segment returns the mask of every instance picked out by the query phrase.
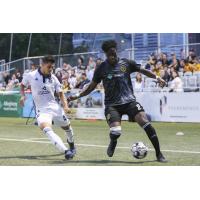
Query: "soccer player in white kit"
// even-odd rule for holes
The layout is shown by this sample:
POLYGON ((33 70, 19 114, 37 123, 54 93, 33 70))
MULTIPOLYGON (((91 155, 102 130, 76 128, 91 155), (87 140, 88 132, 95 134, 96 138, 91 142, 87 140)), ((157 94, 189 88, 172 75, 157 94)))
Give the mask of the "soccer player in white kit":
POLYGON ((60 152, 64 153, 66 159, 72 159, 76 153, 76 150, 74 144, 73 131, 66 113, 70 113, 70 109, 68 108, 68 104, 62 89, 61 85, 56 76, 52 74, 53 68, 55 61, 52 56, 45 56, 42 61, 41 67, 37 70, 31 72, 24 76, 21 85, 21 96, 20 103, 23 107, 25 101, 25 97, 24 88, 31 85, 32 94, 33 98, 36 108, 36 117, 39 127, 60 152), (63 129, 65 130, 67 138, 68 143, 70 148, 68 149, 65 145, 61 139, 52 129, 52 121, 63 129), (62 108, 59 104, 55 99, 55 93, 58 94, 60 100, 62 104, 62 108))

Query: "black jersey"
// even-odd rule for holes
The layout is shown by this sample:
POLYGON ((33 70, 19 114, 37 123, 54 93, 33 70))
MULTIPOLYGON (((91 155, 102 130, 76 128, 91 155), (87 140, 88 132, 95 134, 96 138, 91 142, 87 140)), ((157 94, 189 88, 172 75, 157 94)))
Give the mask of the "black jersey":
POLYGON ((102 79, 103 83, 103 84, 105 92, 105 105, 107 106, 112 105, 120 105, 135 101, 136 101, 133 91, 130 74, 133 72, 137 72, 140 71, 140 65, 136 64, 136 62, 131 60, 125 59, 120 59, 116 65, 114 66, 110 65, 107 60, 103 62, 100 66, 97 67, 94 73, 93 80, 94 82, 99 83, 100 83, 102 79))

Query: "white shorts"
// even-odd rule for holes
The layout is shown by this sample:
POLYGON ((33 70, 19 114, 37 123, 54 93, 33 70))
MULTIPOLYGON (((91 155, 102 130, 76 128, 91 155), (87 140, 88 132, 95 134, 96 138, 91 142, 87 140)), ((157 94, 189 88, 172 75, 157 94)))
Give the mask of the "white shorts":
POLYGON ((68 126, 70 123, 70 122, 62 107, 59 105, 58 105, 51 108, 43 108, 39 110, 38 111, 36 115, 37 122, 39 127, 41 123, 47 123, 52 124, 52 120, 53 121, 55 125, 62 127, 68 126))

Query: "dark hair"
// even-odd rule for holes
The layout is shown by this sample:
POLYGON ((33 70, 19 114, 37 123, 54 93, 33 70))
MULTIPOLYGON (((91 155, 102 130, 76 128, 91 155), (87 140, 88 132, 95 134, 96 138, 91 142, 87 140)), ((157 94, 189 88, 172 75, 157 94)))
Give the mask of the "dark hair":
POLYGON ((102 47, 101 47, 104 52, 108 52, 109 49, 113 48, 117 48, 117 44, 115 40, 108 40, 103 42, 102 47))
POLYGON ((42 62, 45 63, 55 63, 55 59, 52 57, 54 56, 48 55, 46 56, 45 56, 42 58, 42 62))
POLYGON ((82 60, 81 61, 82 64, 84 61, 83 57, 81 55, 78 59, 82 60))

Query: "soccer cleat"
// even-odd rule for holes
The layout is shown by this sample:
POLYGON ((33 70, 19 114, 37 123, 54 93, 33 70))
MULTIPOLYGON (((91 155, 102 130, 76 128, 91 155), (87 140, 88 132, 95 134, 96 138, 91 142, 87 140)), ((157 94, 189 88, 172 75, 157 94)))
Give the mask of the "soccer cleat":
POLYGON ((75 157, 76 151, 75 149, 72 150, 66 150, 65 153, 65 158, 68 160, 73 159, 74 155, 75 157))
POLYGON ((110 140, 110 143, 107 150, 107 155, 110 157, 112 157, 114 153, 117 143, 117 140, 110 140))
POLYGON ((159 162, 166 163, 167 161, 165 157, 164 157, 162 153, 160 153, 156 156, 157 158, 158 163, 159 162))

